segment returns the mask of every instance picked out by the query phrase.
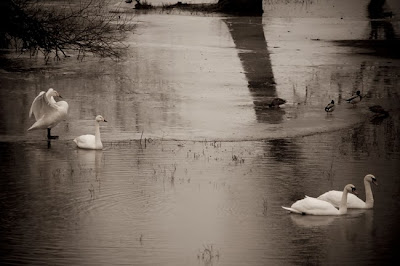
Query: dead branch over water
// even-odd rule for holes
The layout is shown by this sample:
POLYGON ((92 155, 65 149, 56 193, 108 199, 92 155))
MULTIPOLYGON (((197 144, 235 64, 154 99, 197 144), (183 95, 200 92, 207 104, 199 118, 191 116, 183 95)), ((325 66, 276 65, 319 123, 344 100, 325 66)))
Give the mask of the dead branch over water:
POLYGON ((75 52, 81 60, 88 53, 103 57, 119 58, 121 54, 126 46, 123 42, 126 36, 126 32, 132 30, 132 26, 127 19, 119 14, 109 12, 107 0, 79 0, 77 1, 69 0, 53 2, 33 0, 3 0, 0 4, 1 25, 0 28, 0 43, 3 48, 13 48, 19 52, 29 51, 32 56, 41 51, 47 60, 52 57, 58 59, 68 56, 68 51, 75 52))

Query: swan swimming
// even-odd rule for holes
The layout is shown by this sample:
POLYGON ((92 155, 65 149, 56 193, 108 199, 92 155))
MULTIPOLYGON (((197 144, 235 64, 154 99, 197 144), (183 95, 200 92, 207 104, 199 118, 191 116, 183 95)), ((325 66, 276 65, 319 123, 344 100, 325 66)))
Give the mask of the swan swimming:
POLYGON ((304 199, 296 201, 291 207, 282 207, 282 208, 291 212, 300 214, 317 215, 343 215, 347 213, 347 204, 346 206, 348 192, 356 193, 356 189, 354 185, 348 183, 345 187, 343 191, 339 210, 330 203, 316 198, 306 196, 304 199))
POLYGON ((37 97, 33 101, 30 109, 29 116, 30 118, 34 114, 36 121, 28 130, 45 129, 47 128, 47 139, 57 139, 59 136, 51 136, 51 129, 67 117, 69 104, 65 101, 60 101, 56 102, 53 97, 58 97, 62 98, 56 90, 49 88, 47 92, 41 91, 37 97))
POLYGON ((354 107, 355 105, 355 104, 359 103, 362 99, 362 97, 359 90, 356 93, 356 94, 351 97, 345 100, 349 103, 353 104, 354 107))
POLYGON ((333 99, 325 108, 325 111, 329 113, 329 112, 333 112, 335 110, 335 106, 334 101, 333 99))
POLYGON ((101 115, 97 115, 95 119, 95 135, 89 135, 91 134, 83 135, 82 135, 78 137, 73 140, 79 148, 86 149, 103 149, 103 147, 100 136, 100 129, 99 122, 107 122, 101 115))
MULTIPOLYGON (((364 178, 364 183, 366 196, 366 200, 365 202, 356 196, 351 194, 348 196, 347 201, 347 207, 350 208, 369 209, 373 208, 374 202, 373 196, 371 188, 371 183, 378 185, 377 180, 375 176, 371 174, 367 174, 364 178)), ((342 196, 342 192, 340 191, 336 191, 332 190, 332 191, 327 192, 319 196, 318 199, 326 201, 337 207, 340 205, 340 200, 342 196)))

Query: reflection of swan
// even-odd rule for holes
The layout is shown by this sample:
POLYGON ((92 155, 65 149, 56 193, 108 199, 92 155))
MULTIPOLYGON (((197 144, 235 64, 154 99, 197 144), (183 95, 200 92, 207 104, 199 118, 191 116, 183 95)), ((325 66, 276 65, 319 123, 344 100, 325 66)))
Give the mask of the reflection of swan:
POLYGON ((312 216, 306 215, 302 216, 298 215, 290 215, 293 222, 295 225, 307 228, 322 226, 326 226, 330 224, 334 221, 335 217, 329 216, 328 217, 324 216, 325 217, 319 216, 312 216))
POLYGON ((79 164, 79 169, 83 169, 87 170, 92 169, 94 168, 96 177, 98 176, 101 171, 102 167, 103 156, 103 152, 104 151, 100 150, 99 150, 77 149, 76 152, 79 164))
MULTIPOLYGON (((373 196, 371 188, 371 182, 377 185, 377 181, 375 177, 371 174, 369 174, 364 177, 364 183, 366 196, 366 200, 365 202, 356 196, 351 194, 348 196, 347 201, 347 207, 349 208, 353 208, 366 209, 373 208, 374 202, 373 196)), ((332 190, 332 191, 327 192, 319 196, 318 199, 326 201, 337 207, 340 205, 340 201, 342 196, 342 192, 340 191, 336 191, 332 190)))
POLYGON ((78 161, 81 166, 88 167, 90 168, 94 166, 98 167, 100 165, 102 156, 103 156, 103 151, 101 150, 94 150, 96 151, 85 149, 78 149, 77 151, 76 149, 78 161))
POLYGON ((347 196, 348 192, 355 192, 356 189, 354 185, 350 184, 345 186, 342 195, 341 202, 339 210, 330 203, 319 199, 306 196, 304 199, 296 201, 290 208, 281 206, 283 208, 290 211, 294 213, 302 214, 319 215, 342 215, 347 213, 347 196))
POLYGON ((97 115, 95 121, 95 135, 82 135, 78 137, 73 140, 79 148, 88 149, 102 149, 103 147, 101 140, 99 122, 104 121, 102 122, 107 122, 101 115, 97 115))
POLYGON ((349 209, 346 215, 346 217, 350 218, 356 218, 370 215, 370 210, 371 212, 374 210, 360 209, 349 209))
POLYGON ((55 102, 54 97, 61 97, 58 92, 50 88, 47 92, 41 91, 37 97, 34 100, 31 106, 29 117, 31 117, 33 112, 35 117, 36 121, 28 130, 41 129, 47 129, 48 136, 47 134, 48 139, 55 139, 59 136, 51 136, 51 128, 55 126, 60 122, 66 118, 68 111, 68 103, 64 101, 55 102))
POLYGON ((334 101, 333 99, 325 108, 325 111, 328 112, 333 112, 335 110, 335 106, 334 101))
POLYGON ((347 102, 352 104, 354 105, 358 103, 362 100, 362 97, 359 90, 358 90, 355 95, 351 96, 350 98, 346 99, 347 102))

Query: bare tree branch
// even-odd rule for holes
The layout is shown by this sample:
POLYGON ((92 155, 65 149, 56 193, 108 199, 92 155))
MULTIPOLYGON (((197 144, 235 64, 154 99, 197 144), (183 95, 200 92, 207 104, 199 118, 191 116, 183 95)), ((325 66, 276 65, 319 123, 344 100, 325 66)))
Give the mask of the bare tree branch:
POLYGON ((107 0, 71 0, 59 1, 51 6, 51 2, 35 0, 2 0, 0 4, 0 46, 5 47, 13 47, 19 52, 29 50, 32 55, 42 52, 47 60, 53 55, 58 59, 62 56, 67 56, 67 51, 76 51, 78 54, 78 58, 83 58, 87 52, 102 57, 119 58, 126 47, 124 40, 127 32, 133 29, 128 19, 116 13, 109 12, 107 4, 107 0))

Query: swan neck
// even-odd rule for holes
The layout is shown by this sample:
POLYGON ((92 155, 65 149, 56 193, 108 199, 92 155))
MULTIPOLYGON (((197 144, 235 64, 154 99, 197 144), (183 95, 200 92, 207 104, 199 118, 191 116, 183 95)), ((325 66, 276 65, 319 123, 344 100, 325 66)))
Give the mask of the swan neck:
POLYGON ((372 208, 374 204, 374 201, 371 187, 371 183, 365 180, 364 181, 365 191, 366 195, 366 199, 365 203, 367 208, 372 208))
POLYGON ((339 213, 340 215, 348 213, 347 212, 347 200, 348 192, 346 188, 343 191, 341 201, 339 208, 339 213))
POLYGON ((100 130, 99 123, 97 120, 95 123, 95 143, 96 147, 102 146, 102 144, 100 134, 100 130))
POLYGON ((46 92, 45 95, 46 100, 49 105, 54 106, 56 102, 53 96, 49 95, 49 92, 46 92))

